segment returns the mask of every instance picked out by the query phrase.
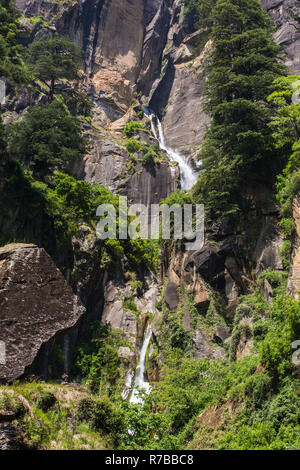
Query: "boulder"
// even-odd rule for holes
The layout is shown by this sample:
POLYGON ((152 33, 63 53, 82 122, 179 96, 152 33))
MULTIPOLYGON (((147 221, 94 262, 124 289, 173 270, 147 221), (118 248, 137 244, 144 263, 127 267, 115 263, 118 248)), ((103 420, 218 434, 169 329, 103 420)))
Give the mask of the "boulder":
POLYGON ((225 350, 222 348, 215 348, 209 344, 207 339, 208 333, 200 330, 196 330, 195 335, 193 339, 194 347, 194 355, 195 359, 198 359, 208 357, 214 360, 223 358, 225 354, 225 350))
POLYGON ((199 312, 206 312, 209 306, 210 302, 210 297, 208 292, 206 291, 208 290, 203 290, 197 292, 194 298, 194 303, 199 312))
POLYGON ((253 340, 246 340, 246 338, 244 337, 242 337, 238 345, 236 353, 236 359, 239 361, 248 356, 251 354, 254 346, 253 340))
POLYGON ((268 303, 271 303, 272 301, 273 289, 271 285, 267 279, 265 279, 260 289, 260 292, 261 294, 268 303))
POLYGON ((7 450, 25 450, 26 448, 21 439, 22 431, 21 427, 13 423, 6 422, 0 424, 0 451, 7 450))
POLYGON ((120 359, 127 360, 130 362, 134 360, 135 356, 135 352, 133 351, 128 347, 122 346, 123 347, 119 347, 118 351, 118 355, 120 359))
POLYGON ((74 326, 85 311, 85 309, 66 281, 61 273, 45 250, 34 245, 18 244, 12 244, 0 248, 0 339, 5 345, 5 364, 0 364, 0 380, 7 381, 12 381, 23 375, 25 368, 33 363, 41 347, 57 334, 74 326))
POLYGON ((230 332, 228 328, 223 326, 221 326, 217 328, 214 334, 214 339, 217 343, 222 344, 223 344, 226 339, 230 336, 230 332))
POLYGON ((194 346, 194 355, 195 359, 203 358, 205 357, 209 357, 211 352, 211 348, 207 341, 206 336, 204 332, 200 330, 196 330, 194 340, 193 338, 194 346))
POLYGON ((199 275, 215 289, 217 290, 224 291, 225 287, 225 267, 226 251, 219 246, 208 243, 199 251, 193 253, 188 260, 186 267, 191 267, 195 266, 196 271, 198 275, 199 275))
POLYGON ((165 299, 166 302, 170 310, 175 311, 176 311, 179 303, 179 299, 178 290, 177 292, 178 286, 173 282, 169 282, 166 287, 164 295, 165 299))

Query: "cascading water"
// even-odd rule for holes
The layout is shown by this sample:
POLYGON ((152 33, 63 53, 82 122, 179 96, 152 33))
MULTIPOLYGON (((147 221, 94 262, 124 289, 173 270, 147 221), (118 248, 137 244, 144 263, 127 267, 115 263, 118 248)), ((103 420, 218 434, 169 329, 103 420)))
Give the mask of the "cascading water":
MULTIPOLYGON (((165 151, 170 160, 178 163, 180 171, 181 189, 188 190, 192 188, 197 181, 198 175, 196 171, 189 165, 184 156, 181 155, 175 151, 170 149, 166 145, 162 125, 159 119, 152 111, 145 107, 144 113, 149 118, 153 135, 158 142, 161 150, 165 151), (157 128, 156 127, 154 120, 156 120, 157 128)), ((139 361, 136 369, 133 389, 130 398, 130 402, 134 404, 143 404, 144 401, 138 392, 143 391, 148 395, 151 391, 151 385, 145 377, 146 363, 146 356, 152 333, 151 325, 148 325, 141 350, 140 349, 139 361)), ((128 382, 126 385, 123 394, 123 398, 126 399, 129 390, 131 386, 132 374, 127 378, 128 382)), ((129 435, 133 432, 129 430, 129 435)))
POLYGON ((163 131, 162 125, 158 117, 152 112, 149 109, 145 108, 144 113, 149 119, 151 124, 151 128, 153 135, 159 143, 160 149, 165 151, 171 161, 178 163, 180 171, 181 190, 188 190, 192 188, 197 181, 198 177, 198 173, 190 166, 185 157, 181 155, 177 152, 167 147, 165 143, 165 139, 163 131), (155 125, 154 120, 156 120, 157 124, 157 131, 155 125))
POLYGON ((143 399, 139 396, 139 392, 143 390, 146 394, 150 394, 151 388, 150 383, 146 380, 145 376, 146 364, 146 356, 152 333, 151 325, 148 325, 144 339, 142 347, 140 351, 139 360, 136 370, 134 382, 134 387, 130 398, 130 402, 136 404, 143 404, 143 399))

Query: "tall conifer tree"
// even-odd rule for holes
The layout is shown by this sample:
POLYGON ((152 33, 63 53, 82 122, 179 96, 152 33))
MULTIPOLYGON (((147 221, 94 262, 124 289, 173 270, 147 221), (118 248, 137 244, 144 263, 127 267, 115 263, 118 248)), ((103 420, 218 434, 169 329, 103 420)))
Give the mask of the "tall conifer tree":
POLYGON ((278 158, 278 152, 275 148, 271 130, 268 126, 272 115, 272 108, 267 99, 271 91, 274 79, 281 75, 285 74, 286 70, 280 59, 281 49, 275 42, 272 34, 273 30, 270 19, 258 0, 218 0, 212 12, 213 26, 212 36, 213 44, 207 67, 208 78, 206 89, 206 108, 212 119, 210 128, 206 135, 204 146, 200 155, 204 171, 200 177, 199 189, 212 217, 236 211, 240 203, 243 190, 249 180, 254 184, 257 180, 265 177, 264 171, 271 159, 278 158))

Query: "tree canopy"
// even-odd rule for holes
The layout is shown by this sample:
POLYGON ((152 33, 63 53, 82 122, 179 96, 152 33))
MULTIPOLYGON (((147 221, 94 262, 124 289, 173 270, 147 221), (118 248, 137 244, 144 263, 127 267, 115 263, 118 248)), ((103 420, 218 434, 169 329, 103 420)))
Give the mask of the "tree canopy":
POLYGON ((71 115, 65 105, 58 101, 54 101, 46 105, 41 105, 35 106, 29 109, 25 119, 14 123, 7 126, 8 144, 9 154, 23 163, 26 168, 30 168, 36 178, 44 180, 56 170, 65 171, 70 171, 71 165, 74 160, 85 152, 87 143, 82 134, 79 120, 75 117, 71 115))
POLYGON ((35 77, 44 83, 49 88, 48 96, 49 102, 53 101, 56 89, 57 82, 60 80, 65 79, 73 81, 79 79, 79 71, 81 64, 81 53, 79 48, 71 41, 66 38, 56 35, 51 38, 42 38, 33 42, 28 49, 27 60, 30 69, 35 77))
POLYGON ((277 159, 277 155, 271 130, 268 126, 272 115, 271 107, 267 100, 272 88, 273 80, 287 72, 281 61, 281 49, 275 42, 272 35, 272 28, 269 18, 258 0, 218 0, 212 12, 213 26, 212 34, 213 44, 206 68, 208 79, 206 85, 206 110, 212 118, 211 125, 206 135, 203 149, 199 157, 202 161, 204 173, 200 177, 198 187, 210 212, 217 215, 236 211, 245 182, 250 179, 264 178, 263 166, 268 167, 268 160, 277 159))
POLYGON ((21 57, 22 47, 18 39, 20 34, 20 30, 19 19, 20 15, 15 6, 14 3, 9 0, 2 0, 0 7, 0 78, 2 77, 6 78, 11 86, 19 85, 26 81, 26 76, 21 57))

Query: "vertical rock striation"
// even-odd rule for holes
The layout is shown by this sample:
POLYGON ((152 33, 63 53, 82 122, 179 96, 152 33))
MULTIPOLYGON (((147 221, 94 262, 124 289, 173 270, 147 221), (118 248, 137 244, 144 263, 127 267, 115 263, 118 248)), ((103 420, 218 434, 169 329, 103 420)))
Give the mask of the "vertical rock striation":
POLYGON ((292 261, 290 273, 288 283, 288 292, 293 295, 294 298, 298 299, 300 290, 300 194, 298 194, 293 203, 293 216, 296 227, 296 232, 295 239, 294 248, 292 256, 292 261))

